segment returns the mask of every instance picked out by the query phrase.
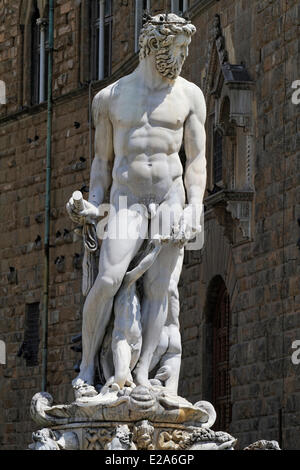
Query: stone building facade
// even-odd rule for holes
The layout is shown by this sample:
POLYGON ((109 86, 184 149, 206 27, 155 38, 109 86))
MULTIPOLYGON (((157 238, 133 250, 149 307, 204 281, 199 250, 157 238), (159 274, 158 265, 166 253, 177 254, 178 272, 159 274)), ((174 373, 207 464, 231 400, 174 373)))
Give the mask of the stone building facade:
MULTIPOLYGON (((79 353, 71 349, 73 336, 80 333, 83 298, 81 294, 81 244, 65 211, 65 203, 76 188, 88 193, 89 172, 92 156, 93 130, 90 121, 90 102, 96 92, 121 76, 131 72, 138 63, 136 39, 141 23, 141 11, 150 4, 153 13, 188 7, 188 13, 197 28, 183 72, 184 77, 194 82, 203 89, 208 106, 207 129, 208 182, 205 203, 205 244, 202 250, 187 252, 180 284, 183 352, 180 394, 194 402, 200 399, 212 400, 219 411, 219 423, 238 438, 240 448, 261 438, 279 440, 285 449, 299 449, 300 409, 299 366, 292 363, 292 343, 300 337, 300 274, 297 219, 300 213, 299 103, 295 97, 295 81, 299 79, 299 30, 300 8, 297 0, 196 0, 187 2, 115 0, 105 9, 104 68, 99 72, 99 51, 96 0, 55 0, 55 21, 53 85, 53 147, 51 193, 50 288, 48 337, 48 389, 58 404, 73 400, 71 382, 79 353)), ((0 0, 0 78, 5 84, 5 98, 0 105, 0 340, 6 344, 6 365, 0 364, 0 449, 23 449, 31 440, 31 433, 35 428, 29 414, 31 396, 41 389, 41 323, 43 290, 47 106, 35 89, 40 86, 41 24, 37 26, 36 19, 48 17, 48 0, 0 0)), ((47 57, 47 36, 44 51, 47 57)))

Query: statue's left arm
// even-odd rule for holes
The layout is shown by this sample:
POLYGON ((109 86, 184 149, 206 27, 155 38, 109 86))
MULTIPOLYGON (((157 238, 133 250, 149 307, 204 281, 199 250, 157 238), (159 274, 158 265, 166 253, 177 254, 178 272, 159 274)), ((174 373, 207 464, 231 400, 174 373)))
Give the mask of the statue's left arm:
POLYGON ((184 144, 186 156, 186 164, 184 178, 184 183, 186 191, 188 204, 184 211, 181 221, 181 230, 185 231, 187 238, 190 238, 187 233, 192 231, 191 236, 195 235, 195 232, 200 231, 200 220, 202 211, 204 192, 205 192, 207 175, 206 168, 206 158, 205 154, 206 148, 206 134, 205 130, 206 110, 206 103, 202 92, 195 84, 189 84, 188 89, 188 98, 190 102, 190 112, 186 120, 184 130, 184 144))

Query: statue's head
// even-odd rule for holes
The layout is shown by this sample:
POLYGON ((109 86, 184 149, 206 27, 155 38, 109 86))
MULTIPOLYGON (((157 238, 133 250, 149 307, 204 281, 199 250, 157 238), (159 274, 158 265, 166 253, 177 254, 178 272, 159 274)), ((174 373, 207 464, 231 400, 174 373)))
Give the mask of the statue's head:
POLYGON ((184 62, 188 54, 188 47, 191 41, 191 37, 196 31, 195 26, 185 19, 174 14, 161 14, 154 16, 149 16, 141 31, 139 40, 140 52, 140 61, 144 59, 152 53, 155 57, 156 70, 163 76, 170 79, 174 79, 178 77, 181 71, 184 62))

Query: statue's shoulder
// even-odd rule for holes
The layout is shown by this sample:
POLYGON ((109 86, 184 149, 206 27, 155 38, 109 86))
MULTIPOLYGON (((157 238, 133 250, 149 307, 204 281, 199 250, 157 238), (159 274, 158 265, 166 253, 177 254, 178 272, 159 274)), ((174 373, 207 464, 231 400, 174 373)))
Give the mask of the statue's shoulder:
POLYGON ((206 104, 204 95, 200 87, 199 87, 194 83, 187 80, 182 77, 178 77, 180 80, 180 85, 190 106, 191 110, 192 110, 198 115, 201 120, 205 120, 206 116, 206 104))
POLYGON ((195 83, 191 82, 184 78, 180 76, 178 78, 180 86, 181 86, 188 98, 193 99, 204 99, 204 96, 202 91, 200 87, 198 87, 195 83))
POLYGON ((92 106, 94 118, 94 123, 96 123, 99 112, 103 115, 103 113, 109 114, 111 104, 114 99, 118 98, 122 91, 126 90, 126 89, 133 81, 133 73, 122 77, 116 81, 99 91, 95 96, 93 100, 92 106))
POLYGON ((131 73, 122 77, 115 82, 111 85, 110 84, 110 89, 111 97, 113 98, 117 98, 123 93, 127 90, 132 87, 136 87, 136 82, 135 78, 136 76, 135 71, 131 73))
POLYGON ((93 121, 95 126, 98 121, 100 114, 103 118, 103 116, 109 116, 110 106, 110 102, 111 102, 115 87, 118 85, 119 80, 111 84, 101 90, 95 95, 93 99, 92 105, 93 121))
POLYGON ((100 106, 103 106, 108 105, 112 93, 112 89, 115 84, 116 83, 113 83, 102 89, 96 94, 93 100, 93 108, 100 106))

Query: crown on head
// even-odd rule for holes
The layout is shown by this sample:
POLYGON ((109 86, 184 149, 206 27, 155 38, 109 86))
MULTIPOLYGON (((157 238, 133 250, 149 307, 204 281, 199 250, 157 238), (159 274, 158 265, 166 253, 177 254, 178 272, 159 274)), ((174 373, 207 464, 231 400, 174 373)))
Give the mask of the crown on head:
POLYGON ((185 22, 181 21, 175 21, 171 19, 169 19, 168 14, 168 13, 158 15, 153 17, 150 13, 146 11, 143 16, 143 23, 149 23, 155 25, 171 24, 184 26, 182 25, 190 24, 191 22, 188 16, 182 16, 181 18, 185 20, 185 22))

